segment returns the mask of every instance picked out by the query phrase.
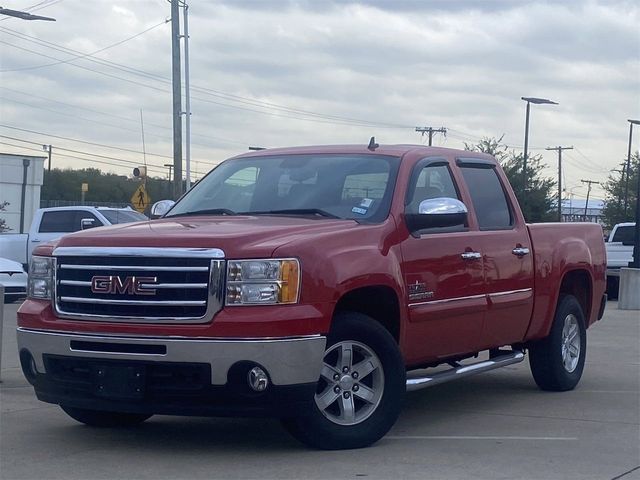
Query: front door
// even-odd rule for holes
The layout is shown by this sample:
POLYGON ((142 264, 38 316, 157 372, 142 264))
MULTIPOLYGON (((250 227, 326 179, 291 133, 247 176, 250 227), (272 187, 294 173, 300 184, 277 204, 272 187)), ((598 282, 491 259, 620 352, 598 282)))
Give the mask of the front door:
MULTIPOLYGON (((407 364, 427 363, 443 358, 475 351, 479 345, 487 303, 484 281, 484 268, 480 232, 464 224, 457 227, 442 229, 426 229, 409 236, 401 243, 403 259, 403 273, 408 292, 407 302, 409 322, 406 329, 406 340, 404 348, 407 364)), ((406 211, 416 212, 420 202, 428 198, 447 197, 461 199, 456 187, 447 161, 443 159, 426 159, 418 162, 412 175, 406 203, 406 211)))

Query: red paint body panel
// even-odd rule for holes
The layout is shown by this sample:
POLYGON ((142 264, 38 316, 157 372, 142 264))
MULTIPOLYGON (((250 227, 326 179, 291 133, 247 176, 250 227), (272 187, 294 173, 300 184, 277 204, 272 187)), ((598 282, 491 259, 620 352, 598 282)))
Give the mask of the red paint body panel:
POLYGON ((299 303, 295 305, 226 307, 206 323, 185 325, 81 321, 56 318, 49 302, 28 299, 19 309, 18 322, 21 327, 57 331, 144 336, 255 338, 327 334, 336 304, 344 294, 361 287, 386 286, 396 293, 400 307, 399 317, 400 347, 408 365, 427 363, 488 348, 542 338, 549 331, 563 276, 574 270, 585 270, 591 282, 589 324, 595 321, 604 289, 605 255, 600 226, 588 224, 565 224, 525 225, 514 195, 501 169, 497 170, 513 208, 514 226, 511 230, 482 231, 478 228, 469 193, 456 162, 460 156, 495 161, 488 155, 431 147, 398 145, 382 146, 373 152, 362 146, 307 147, 250 152, 240 157, 313 153, 349 153, 402 156, 389 216, 380 224, 359 224, 355 221, 320 218, 269 216, 199 216, 160 220, 89 230, 66 236, 53 245, 39 245, 34 254, 51 256, 54 246, 165 247, 221 248, 229 259, 249 258, 294 257, 300 259, 302 287, 299 303), (405 198, 412 169, 418 161, 427 157, 438 157, 446 160, 469 212, 468 231, 412 236, 404 221, 405 198), (423 301, 409 300, 408 286, 416 282, 424 284, 433 296, 423 301), (478 251, 482 257, 472 262, 460 259, 464 251, 478 251), (521 259, 510 253, 516 247, 528 247, 532 252, 521 259))

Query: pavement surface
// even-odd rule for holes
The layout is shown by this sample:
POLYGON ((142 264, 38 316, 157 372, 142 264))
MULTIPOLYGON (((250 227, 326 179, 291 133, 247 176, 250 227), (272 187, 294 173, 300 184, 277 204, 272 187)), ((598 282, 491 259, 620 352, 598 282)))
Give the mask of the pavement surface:
POLYGON ((221 419, 156 416, 139 426, 125 429, 96 429, 80 425, 65 415, 57 406, 38 402, 19 369, 15 336, 17 304, 5 306, 0 398, 0 479, 242 479, 249 478, 336 479, 349 478, 378 479, 581 479, 640 480, 640 312, 618 310, 616 302, 610 302, 604 318, 588 331, 588 353, 583 379, 575 391, 560 393, 541 392, 535 385, 526 362, 410 394, 400 419, 388 435, 372 447, 359 450, 326 452, 308 449, 289 437, 276 420, 221 419))

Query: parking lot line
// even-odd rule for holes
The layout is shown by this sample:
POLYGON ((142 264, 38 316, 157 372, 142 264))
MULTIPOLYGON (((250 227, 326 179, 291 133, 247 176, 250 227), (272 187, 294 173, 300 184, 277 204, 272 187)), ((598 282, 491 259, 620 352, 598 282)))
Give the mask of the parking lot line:
POLYGON ((383 438, 393 440, 494 440, 517 441, 577 441, 578 437, 543 437, 521 436, 432 436, 410 435, 406 436, 396 435, 388 435, 383 438))

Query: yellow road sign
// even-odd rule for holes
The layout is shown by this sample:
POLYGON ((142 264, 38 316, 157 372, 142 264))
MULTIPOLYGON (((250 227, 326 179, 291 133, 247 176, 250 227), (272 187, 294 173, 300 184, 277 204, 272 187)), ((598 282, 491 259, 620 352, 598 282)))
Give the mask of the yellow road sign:
POLYGON ((138 212, 143 213, 151 203, 151 199, 147 193, 145 187, 145 186, 142 182, 131 197, 131 202, 133 206, 138 212))

